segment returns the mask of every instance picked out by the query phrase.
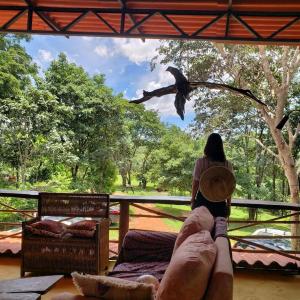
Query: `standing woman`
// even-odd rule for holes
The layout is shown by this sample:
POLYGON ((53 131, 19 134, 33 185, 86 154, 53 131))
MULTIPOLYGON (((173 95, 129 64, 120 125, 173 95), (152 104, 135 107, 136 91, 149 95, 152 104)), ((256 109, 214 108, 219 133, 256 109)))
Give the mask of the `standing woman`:
POLYGON ((214 202, 210 201, 204 197, 200 191, 199 186, 201 176, 205 171, 211 167, 216 166, 221 166, 226 168, 230 171, 233 172, 232 164, 226 160, 226 157, 224 151, 222 139, 220 135, 216 133, 212 133, 208 138, 204 151, 204 156, 197 159, 194 170, 193 174, 192 193, 191 205, 192 209, 201 206, 206 206, 211 213, 215 217, 228 217, 230 214, 231 196, 226 199, 222 201, 214 202))

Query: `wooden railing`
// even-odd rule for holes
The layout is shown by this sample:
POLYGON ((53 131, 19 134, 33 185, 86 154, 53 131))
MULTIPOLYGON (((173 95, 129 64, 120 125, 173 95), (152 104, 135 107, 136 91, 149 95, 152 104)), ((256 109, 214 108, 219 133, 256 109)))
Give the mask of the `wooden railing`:
MULTIPOLYGON (((254 226, 270 224, 274 225, 285 224, 299 224, 299 220, 290 220, 291 217, 300 215, 300 205, 282 202, 252 200, 232 199, 232 207, 237 207, 252 208, 285 212, 282 216, 275 217, 265 220, 259 221, 237 220, 229 219, 230 228, 229 230, 229 238, 233 241, 239 242, 251 246, 256 249, 247 249, 233 248, 233 251, 239 252, 244 251, 248 253, 254 252, 259 253, 276 253, 287 258, 300 262, 300 251, 293 250, 277 250, 256 242, 257 240, 268 239, 281 239, 300 240, 300 236, 287 235, 283 236, 255 235, 242 235, 232 234, 237 230, 246 229, 254 226)), ((168 196, 138 196, 116 195, 111 195, 110 200, 112 206, 120 204, 119 227, 115 228, 110 228, 110 230, 118 230, 119 236, 117 240, 111 240, 110 243, 118 243, 119 250, 124 238, 129 229, 129 222, 130 218, 166 218, 181 222, 186 218, 183 216, 177 216, 163 211, 153 207, 153 204, 164 204, 180 206, 190 205, 190 197, 168 196), (130 207, 144 211, 142 213, 130 213, 130 207)), ((1 212, 17 213, 23 216, 25 219, 32 216, 35 212, 34 210, 19 210, 11 206, 3 205, 1 197, 8 197, 21 198, 25 201, 37 200, 40 193, 33 191, 22 191, 0 190, 0 213, 1 212)), ((4 235, 0 233, 0 240, 9 237, 20 237, 20 231, 4 235)), ((9 226, 16 226, 22 224, 17 222, 1 222, 9 226)), ((112 253, 117 254, 116 250, 111 250, 112 253)))

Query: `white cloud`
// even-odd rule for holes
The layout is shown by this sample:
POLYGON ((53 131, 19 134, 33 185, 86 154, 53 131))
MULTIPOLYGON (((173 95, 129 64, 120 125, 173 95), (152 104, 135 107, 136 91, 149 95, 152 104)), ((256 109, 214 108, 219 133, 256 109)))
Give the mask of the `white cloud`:
POLYGON ((109 51, 108 47, 101 45, 97 46, 94 50, 94 51, 98 56, 102 57, 106 57, 113 56, 113 52, 109 51))
POLYGON ((41 49, 39 49, 38 52, 38 56, 41 61, 50 62, 54 59, 54 58, 51 52, 47 50, 41 49))
POLYGON ((86 41, 93 41, 95 38, 94 37, 84 36, 81 38, 86 41))
POLYGON ((144 62, 148 62, 155 56, 156 52, 155 50, 159 47, 161 41, 157 40, 147 40, 144 42, 140 39, 113 39, 113 41, 115 45, 115 51, 126 57, 132 62, 139 65, 140 64, 144 62))
POLYGON ((66 56, 69 63, 73 63, 77 64, 77 62, 75 58, 79 56, 75 54, 76 55, 73 55, 69 53, 66 51, 62 51, 66 56))

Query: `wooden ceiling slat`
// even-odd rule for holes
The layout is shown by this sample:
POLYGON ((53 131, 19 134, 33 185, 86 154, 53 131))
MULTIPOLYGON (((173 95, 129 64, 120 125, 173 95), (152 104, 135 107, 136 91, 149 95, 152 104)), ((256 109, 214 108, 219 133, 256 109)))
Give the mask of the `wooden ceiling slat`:
POLYGON ((285 42, 300 43, 300 0, 232 0, 229 8, 229 0, 165 0, 161 1, 145 0, 94 0, 37 0, 30 2, 26 0, 0 0, 0 32, 23 32, 77 35, 89 34, 94 35, 134 37, 150 37, 163 38, 167 37, 195 39, 209 39, 234 41, 265 42, 285 42))

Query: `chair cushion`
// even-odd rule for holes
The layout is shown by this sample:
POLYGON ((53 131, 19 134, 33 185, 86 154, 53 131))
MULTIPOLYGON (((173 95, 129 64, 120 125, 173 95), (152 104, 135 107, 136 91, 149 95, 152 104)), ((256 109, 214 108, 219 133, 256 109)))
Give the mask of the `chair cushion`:
POLYGON ((211 271, 213 267, 217 252, 216 247, 208 231, 203 231, 191 235, 178 247, 173 256, 159 287, 156 300, 198 300, 203 298, 209 279, 211 271))
POLYGON ((96 228, 97 221, 93 220, 82 220, 68 226, 68 229, 77 230, 95 230, 96 228))
POLYGON ((45 219, 25 226, 26 229, 33 234, 36 235, 44 236, 49 237, 59 238, 64 234, 66 226, 62 223, 56 221, 45 219))
POLYGON ((72 275, 74 284, 80 291, 83 295, 91 297, 98 297, 102 299, 117 300, 154 300, 154 289, 152 284, 148 284, 142 283, 116 278, 104 276, 84 275, 74 272, 71 275, 72 275))
POLYGON ((77 222, 68 226, 66 232, 67 233, 69 233, 76 237, 90 238, 94 236, 96 228, 97 221, 93 220, 84 220, 77 222))
POLYGON ((64 231, 66 226, 62 223, 56 221, 45 219, 31 224, 30 226, 36 229, 39 229, 51 232, 56 233, 58 234, 63 232, 64 231))
POLYGON ((175 251, 182 243, 186 238, 193 234, 201 231, 202 230, 206 230, 210 232, 211 232, 214 226, 214 219, 210 212, 209 211, 205 206, 200 206, 202 207, 198 207, 191 211, 191 212, 185 221, 177 237, 174 248, 173 253, 175 252, 175 251))

